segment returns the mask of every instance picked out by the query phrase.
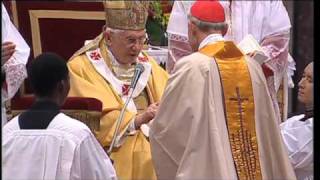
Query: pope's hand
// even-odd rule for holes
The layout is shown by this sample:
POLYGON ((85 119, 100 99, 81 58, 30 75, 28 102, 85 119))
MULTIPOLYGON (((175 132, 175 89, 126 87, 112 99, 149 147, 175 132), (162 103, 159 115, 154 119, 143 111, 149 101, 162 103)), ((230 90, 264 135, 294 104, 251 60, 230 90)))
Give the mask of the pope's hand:
POLYGON ((10 42, 5 42, 3 43, 2 44, 2 54, 1 65, 2 65, 8 61, 11 57, 13 54, 15 50, 15 46, 16 47, 14 43, 10 42))
POLYGON ((135 125, 136 129, 141 128, 139 127, 143 124, 145 124, 152 120, 155 116, 158 110, 159 104, 160 103, 154 103, 150 105, 149 106, 145 112, 141 114, 137 115, 137 117, 135 119, 135 125))

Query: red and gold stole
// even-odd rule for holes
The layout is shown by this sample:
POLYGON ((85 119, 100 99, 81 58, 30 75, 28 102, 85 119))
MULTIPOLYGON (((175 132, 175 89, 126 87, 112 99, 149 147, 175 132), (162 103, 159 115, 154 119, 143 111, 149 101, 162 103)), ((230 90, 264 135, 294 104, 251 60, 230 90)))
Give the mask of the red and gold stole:
POLYGON ((249 71, 244 56, 234 43, 230 41, 222 42, 224 41, 219 41, 219 42, 205 46, 199 52, 208 56, 215 58, 219 71, 222 85, 225 109, 226 120, 231 148, 237 174, 239 179, 257 180, 261 179, 261 170, 259 160, 258 146, 255 128, 254 103, 253 91, 249 71))

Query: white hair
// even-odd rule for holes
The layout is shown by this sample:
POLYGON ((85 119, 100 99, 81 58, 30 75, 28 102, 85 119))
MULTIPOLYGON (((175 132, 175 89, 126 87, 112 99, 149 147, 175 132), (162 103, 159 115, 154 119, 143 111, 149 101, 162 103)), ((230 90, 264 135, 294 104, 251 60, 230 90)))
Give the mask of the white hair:
POLYGON ((106 27, 106 31, 113 32, 111 33, 116 33, 116 34, 125 32, 125 30, 119 29, 115 29, 108 27, 106 27))
POLYGON ((188 18, 192 23, 193 23, 200 29, 204 31, 213 30, 218 31, 222 31, 229 26, 228 25, 226 22, 222 22, 216 23, 206 22, 202 21, 195 17, 190 14, 189 13, 188 18))
MULTIPOLYGON (((105 31, 107 31, 118 34, 118 33, 122 33, 128 31, 126 30, 120 29, 116 29, 108 27, 107 26, 105 31)), ((145 31, 147 30, 145 29, 144 29, 145 31)))

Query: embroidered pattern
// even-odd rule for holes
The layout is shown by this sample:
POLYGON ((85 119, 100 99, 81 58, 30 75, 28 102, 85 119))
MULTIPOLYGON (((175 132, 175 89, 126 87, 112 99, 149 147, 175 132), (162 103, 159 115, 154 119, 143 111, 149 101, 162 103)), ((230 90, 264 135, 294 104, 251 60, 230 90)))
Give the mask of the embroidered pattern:
MULTIPOLYGON (((260 166, 258 157, 258 153, 257 140, 255 136, 253 138, 251 131, 253 130, 248 130, 248 125, 245 125, 245 121, 244 117, 245 115, 243 107, 245 107, 244 102, 250 100, 247 98, 242 98, 240 95, 240 91, 239 87, 236 87, 236 91, 237 97, 232 97, 228 99, 231 101, 237 102, 238 110, 237 116, 238 114, 239 125, 237 129, 230 131, 230 136, 229 136, 233 157, 235 162, 236 168, 237 173, 240 179, 253 180, 260 179, 260 166)), ((228 126, 232 127, 230 124, 235 122, 228 121, 228 126)))
POLYGON ((9 97, 4 97, 5 99, 13 97, 20 87, 24 80, 27 76, 27 73, 26 68, 24 64, 20 63, 14 58, 13 58, 9 60, 3 65, 6 73, 7 92, 7 96, 9 97))
POLYGON ((97 51, 99 50, 94 50, 96 51, 92 51, 90 54, 90 58, 94 60, 96 60, 96 61, 101 59, 101 56, 99 52, 97 51))
MULTIPOLYGON (((231 143, 231 147, 233 154, 233 156, 235 160, 237 173, 239 177, 246 179, 253 180, 257 179, 257 176, 255 172, 257 172, 259 166, 259 162, 257 158, 256 159, 257 153, 257 147, 255 143, 254 144, 255 139, 248 130, 241 129, 236 132, 237 133, 232 133, 230 139, 231 143)), ((261 173, 260 172, 259 170, 257 174, 261 173)))
MULTIPOLYGON (((115 66, 113 64, 113 69, 110 69, 104 59, 99 48, 96 49, 91 51, 86 52, 87 57, 90 61, 99 74, 112 86, 115 91, 125 103, 126 99, 130 92, 130 85, 131 79, 134 73, 134 65, 128 69, 128 68, 122 70, 126 72, 119 77, 119 73, 115 73, 111 70, 115 70, 115 66)), ((151 69, 152 67, 147 56, 141 53, 138 57, 136 62, 141 62, 145 68, 144 72, 141 76, 139 80, 135 90, 132 96, 134 98, 138 96, 143 90, 147 85, 148 80, 151 73, 151 69)), ((127 108, 133 112, 137 111, 136 107, 133 101, 130 101, 127 108)), ((114 58, 110 52, 109 56, 111 63, 114 58)), ((117 69, 122 71, 120 68, 117 69)))
POLYGON ((129 93, 130 87, 131 86, 127 84, 123 84, 122 87, 122 95, 127 96, 129 93))
POLYGON ((168 33, 168 39, 178 41, 187 42, 188 44, 188 37, 175 34, 168 33))
MULTIPOLYGON (((252 82, 247 64, 244 57, 234 60, 226 60, 224 54, 219 58, 215 57, 220 74, 223 91, 226 115, 226 124, 228 128, 229 139, 231 148, 231 151, 238 179, 251 180, 258 180, 262 179, 257 138, 255 123, 255 109, 252 82)), ((209 45, 199 51, 207 55, 214 52, 219 52, 218 43, 213 45, 209 45)))

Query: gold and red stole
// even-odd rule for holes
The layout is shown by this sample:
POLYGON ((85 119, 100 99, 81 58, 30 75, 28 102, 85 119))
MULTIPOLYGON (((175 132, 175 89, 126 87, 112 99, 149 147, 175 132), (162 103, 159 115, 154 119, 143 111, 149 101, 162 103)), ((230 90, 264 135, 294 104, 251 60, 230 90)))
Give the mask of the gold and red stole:
POLYGON ((244 56, 232 41, 219 41, 216 43, 207 45, 198 51, 201 53, 214 58, 217 64, 219 71, 222 85, 226 119, 230 143, 237 174, 239 179, 246 179, 255 180, 262 179, 259 157, 257 140, 255 127, 254 104, 253 90, 250 76, 246 61, 244 56))

